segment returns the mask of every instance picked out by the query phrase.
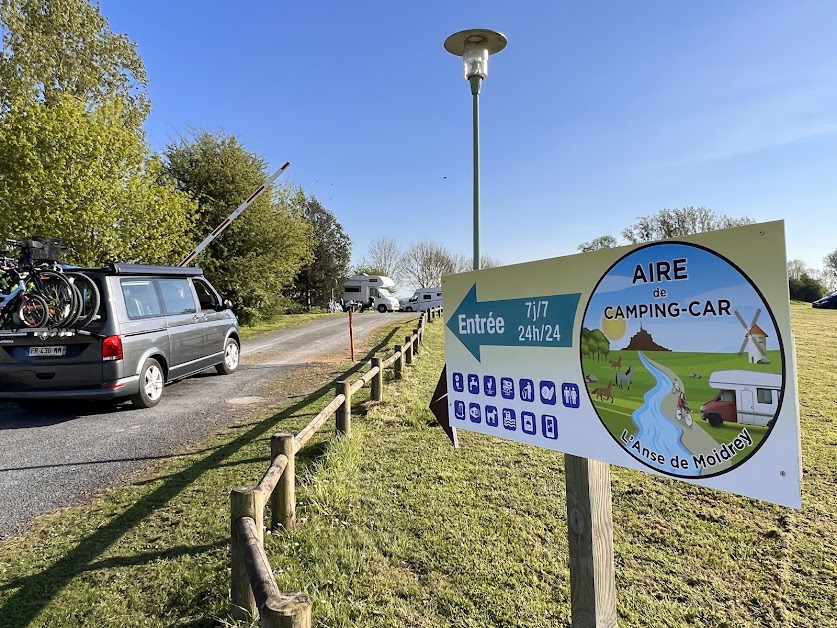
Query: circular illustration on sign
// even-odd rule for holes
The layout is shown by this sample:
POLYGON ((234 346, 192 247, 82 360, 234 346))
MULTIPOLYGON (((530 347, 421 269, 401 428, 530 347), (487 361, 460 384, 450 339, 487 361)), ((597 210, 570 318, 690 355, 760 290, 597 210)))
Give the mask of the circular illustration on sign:
POLYGON ((692 244, 664 242, 635 249, 616 262, 597 283, 585 310, 580 341, 581 361, 589 396, 600 420, 619 445, 639 462, 660 472, 677 477, 707 477, 725 473, 744 463, 766 441, 779 414, 784 392, 784 350, 775 318, 758 288, 736 265, 709 249, 692 244))

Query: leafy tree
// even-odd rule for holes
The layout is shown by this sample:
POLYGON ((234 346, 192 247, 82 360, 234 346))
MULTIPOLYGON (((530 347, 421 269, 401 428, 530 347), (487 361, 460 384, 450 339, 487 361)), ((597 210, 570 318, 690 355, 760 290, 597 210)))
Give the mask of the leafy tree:
POLYGON ((580 244, 577 248, 579 252, 588 252, 608 248, 613 248, 618 246, 617 239, 610 235, 606 235, 595 238, 591 241, 580 244))
POLYGON ((310 197, 305 202, 304 217, 311 226, 314 244, 312 259, 297 273, 291 292, 292 297, 300 303, 309 307, 313 305, 326 305, 342 279, 346 277, 351 251, 351 240, 333 214, 320 204, 316 198, 310 197))
POLYGON ((140 135, 123 124, 125 104, 119 100, 106 100, 94 110, 88 112, 83 103, 71 96, 56 94, 49 106, 35 102, 21 105, 7 112, 0 126, 0 231, 8 237, 20 238, 33 235, 45 235, 63 238, 69 247, 68 261, 81 265, 98 265, 110 260, 168 263, 180 258, 190 247, 190 217, 194 204, 164 175, 160 159, 150 155, 140 135))
POLYGON ((125 106, 121 112, 129 126, 138 129, 150 109, 145 89, 147 84, 146 71, 133 43, 126 36, 113 33, 98 7, 85 0, 0 0, 0 24, 2 28, 2 50, 0 54, 0 115, 6 114, 15 103, 43 102, 51 105, 57 96, 74 96, 90 110, 114 98, 122 100, 125 106))
MULTIPOLYGON (((263 194, 202 252, 195 262, 226 297, 231 299, 237 312, 245 323, 272 315, 288 305, 282 291, 291 285, 300 270, 311 260, 314 244, 311 225, 305 218, 306 199, 303 192, 288 186, 278 186, 263 194)), ((190 195, 198 205, 194 223, 193 238, 201 241, 267 178, 266 165, 263 159, 247 151, 234 136, 199 131, 168 145, 165 152, 166 170, 178 183, 179 188, 190 195)))
POLYGON ((386 276, 392 278, 389 274, 388 276, 386 269, 381 267, 361 264, 357 266, 352 269, 352 274, 357 275, 363 275, 363 274, 375 276, 386 276))
POLYGON ((581 336, 581 351, 583 355, 586 355, 593 359, 599 360, 606 359, 611 350, 609 341, 602 331, 597 329, 591 330, 583 326, 581 336))
POLYGON ((689 207, 670 209, 663 209, 655 214, 639 218, 637 222, 622 231, 622 235, 630 244, 634 244, 699 233, 754 223, 749 217, 733 218, 723 215, 717 215, 711 210, 704 207, 689 207))
POLYGON ((805 272, 798 277, 789 277, 789 289, 790 299, 799 301, 812 302, 822 297, 826 292, 826 288, 821 281, 805 272))

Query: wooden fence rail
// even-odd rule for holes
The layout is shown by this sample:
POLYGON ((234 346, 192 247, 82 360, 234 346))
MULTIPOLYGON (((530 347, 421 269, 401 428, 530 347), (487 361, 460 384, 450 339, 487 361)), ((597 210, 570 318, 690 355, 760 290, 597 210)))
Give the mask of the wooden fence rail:
POLYGON ((421 313, 413 333, 405 338, 405 345, 396 345, 394 354, 385 359, 373 357, 369 371, 355 381, 342 380, 337 382, 335 398, 297 434, 278 433, 271 436, 271 463, 256 486, 235 487, 230 494, 231 522, 231 593, 232 615, 235 620, 252 621, 258 617, 262 628, 310 628, 312 620, 310 599, 302 593, 283 593, 279 590, 264 549, 264 508, 270 504, 272 528, 293 529, 296 525, 295 472, 295 456, 331 416, 335 415, 335 430, 339 434, 350 437, 352 395, 371 382, 371 400, 380 401, 383 396, 383 370, 392 366, 395 380, 402 379, 404 365, 411 365, 419 353, 426 323, 442 316, 442 308, 437 308, 421 313))

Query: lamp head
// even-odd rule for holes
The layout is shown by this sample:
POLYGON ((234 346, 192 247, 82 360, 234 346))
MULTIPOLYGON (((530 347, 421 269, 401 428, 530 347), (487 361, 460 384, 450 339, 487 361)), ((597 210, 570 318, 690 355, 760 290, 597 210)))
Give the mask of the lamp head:
POLYGON ((452 54, 463 57, 465 79, 469 80, 473 78, 486 79, 488 72, 488 61, 489 55, 499 52, 506 46, 507 40, 504 35, 495 31, 484 29, 469 29, 451 35, 444 42, 445 49, 452 54))

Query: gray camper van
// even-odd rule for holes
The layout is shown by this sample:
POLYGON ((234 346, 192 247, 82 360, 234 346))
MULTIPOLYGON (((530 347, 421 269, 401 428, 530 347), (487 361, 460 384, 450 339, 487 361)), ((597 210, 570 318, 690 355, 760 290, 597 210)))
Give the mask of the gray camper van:
POLYGON ((213 366, 222 374, 231 374, 238 367, 240 343, 239 327, 229 301, 223 300, 203 275, 201 269, 133 264, 112 264, 101 269, 73 269, 90 277, 100 287, 101 303, 97 318, 82 330, 71 332, 43 329, 0 330, 0 400, 12 400, 31 405, 66 399, 97 399, 130 400, 136 407, 149 408, 160 402, 165 384, 213 366))

